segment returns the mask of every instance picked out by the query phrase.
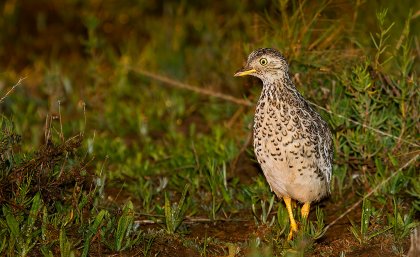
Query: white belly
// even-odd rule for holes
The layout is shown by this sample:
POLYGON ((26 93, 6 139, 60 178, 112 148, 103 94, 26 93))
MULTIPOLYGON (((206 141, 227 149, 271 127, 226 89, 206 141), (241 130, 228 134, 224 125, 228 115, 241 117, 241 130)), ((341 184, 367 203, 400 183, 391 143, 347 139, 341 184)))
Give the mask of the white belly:
POLYGON ((255 153, 272 191, 274 191, 278 197, 288 196, 301 202, 308 202, 317 201, 327 194, 328 188, 324 179, 317 175, 316 170, 318 169, 316 160, 314 154, 310 157, 300 156, 300 153, 296 149, 297 142, 281 147, 275 146, 268 140, 264 140, 260 148, 255 148, 255 153), (258 153, 257 149, 261 149, 258 153), (268 151, 273 148, 275 150, 268 151), (297 151, 297 155, 293 154, 297 151))

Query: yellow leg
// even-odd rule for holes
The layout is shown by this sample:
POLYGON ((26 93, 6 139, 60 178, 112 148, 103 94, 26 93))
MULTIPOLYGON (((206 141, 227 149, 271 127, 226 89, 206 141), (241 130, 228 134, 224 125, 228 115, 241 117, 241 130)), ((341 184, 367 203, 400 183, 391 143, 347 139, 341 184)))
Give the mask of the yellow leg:
POLYGON ((290 227, 291 225, 290 231, 288 236, 288 240, 291 240, 293 236, 293 232, 297 232, 298 229, 297 226, 296 222, 293 216, 292 205, 292 199, 289 197, 283 197, 284 203, 285 201, 286 207, 289 215, 290 223, 290 227))
POLYGON ((310 210, 310 202, 307 202, 302 206, 301 211, 301 215, 304 220, 306 220, 308 217, 310 210))

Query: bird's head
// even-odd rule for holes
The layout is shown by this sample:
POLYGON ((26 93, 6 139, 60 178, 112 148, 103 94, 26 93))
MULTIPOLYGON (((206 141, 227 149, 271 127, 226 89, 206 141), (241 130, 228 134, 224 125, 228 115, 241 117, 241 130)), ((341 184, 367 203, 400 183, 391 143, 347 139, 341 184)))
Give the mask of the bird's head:
POLYGON ((288 76, 288 65, 286 60, 281 53, 274 49, 270 48, 262 48, 254 51, 250 54, 244 67, 237 71, 233 76, 240 76, 251 75, 259 78, 264 81, 270 81, 274 79, 283 77, 288 76))

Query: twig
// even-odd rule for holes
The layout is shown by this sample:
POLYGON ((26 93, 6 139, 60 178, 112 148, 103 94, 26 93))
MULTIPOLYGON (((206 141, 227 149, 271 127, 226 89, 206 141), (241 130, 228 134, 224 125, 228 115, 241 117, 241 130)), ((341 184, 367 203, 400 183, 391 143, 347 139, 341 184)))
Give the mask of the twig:
POLYGON ((254 104, 250 101, 238 98, 228 95, 222 93, 216 92, 206 89, 200 88, 187 84, 177 81, 167 77, 156 74, 151 72, 136 68, 131 68, 131 70, 150 78, 163 82, 175 87, 184 89, 192 91, 200 94, 209 96, 221 99, 237 104, 247 106, 253 106, 254 104))
MULTIPOLYGON (((185 224, 202 223, 221 222, 248 222, 251 220, 243 219, 213 219, 197 217, 185 217, 183 223, 185 224)), ((160 224, 164 223, 162 219, 150 220, 152 219, 139 219, 141 220, 136 220, 135 223, 140 224, 160 224)), ((152 215, 146 215, 149 216, 154 216, 152 215)))
MULTIPOLYGON (((168 84, 174 87, 180 88, 192 91, 197 93, 214 97, 218 98, 235 103, 240 105, 249 106, 254 106, 253 102, 243 99, 237 98, 232 96, 217 92, 212 91, 207 89, 203 89, 187 84, 174 80, 170 78, 147 71, 141 69, 131 68, 133 71, 143 75, 147 77, 152 78, 157 80, 168 84)), ((420 145, 393 135, 375 128, 352 119, 340 114, 335 113, 327 109, 312 102, 308 101, 309 104, 327 112, 333 115, 363 127, 371 130, 377 133, 394 139, 416 147, 420 147, 420 145)))
POLYGON ((62 141, 63 142, 65 141, 64 137, 63 126, 62 120, 61 109, 61 102, 62 101, 58 100, 58 104, 59 118, 60 128, 60 132, 59 134, 62 141))
MULTIPOLYGON (((237 110, 232 116, 226 124, 226 127, 229 129, 231 129, 234 124, 236 123, 237 119, 241 117, 242 113, 243 113, 245 108, 244 106, 240 106, 237 110)), ((252 126, 252 124, 249 125, 252 126)))
POLYGON ((0 103, 2 103, 8 96, 17 86, 21 85, 22 81, 26 79, 26 77, 22 77, 24 78, 20 78, 18 82, 11 88, 10 88, 4 96, 0 99, 0 103))
POLYGON ((139 224, 161 224, 164 222, 160 219, 154 220, 145 219, 143 220, 138 220, 134 221, 134 223, 139 224))

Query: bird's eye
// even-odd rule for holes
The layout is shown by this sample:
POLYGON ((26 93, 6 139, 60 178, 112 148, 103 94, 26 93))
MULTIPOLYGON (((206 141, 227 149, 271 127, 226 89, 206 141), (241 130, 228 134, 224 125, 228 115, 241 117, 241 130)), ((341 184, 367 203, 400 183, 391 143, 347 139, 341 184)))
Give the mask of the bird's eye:
POLYGON ((266 58, 261 58, 259 61, 262 66, 265 66, 268 62, 266 58))

